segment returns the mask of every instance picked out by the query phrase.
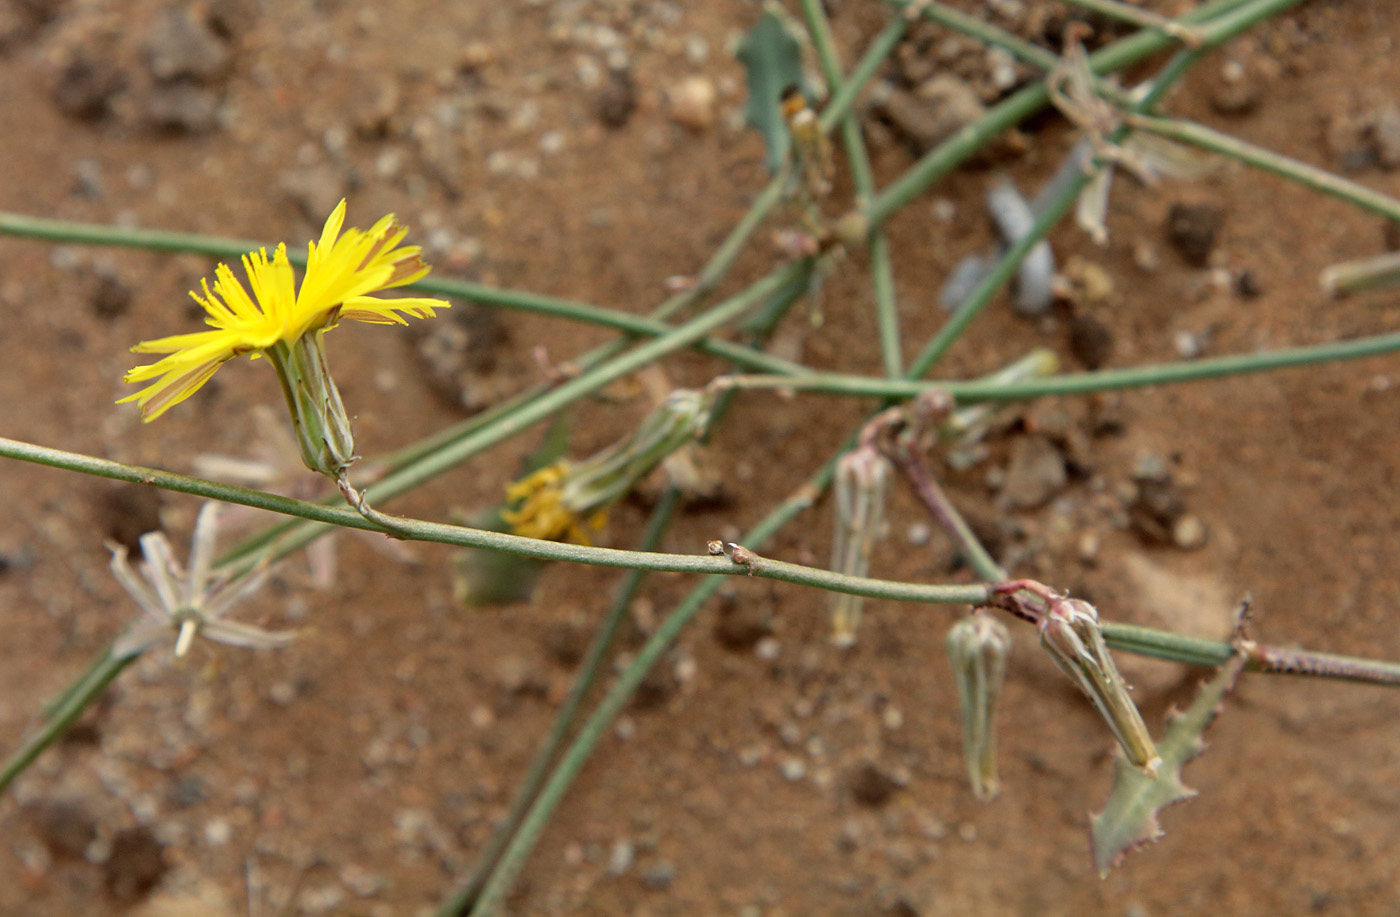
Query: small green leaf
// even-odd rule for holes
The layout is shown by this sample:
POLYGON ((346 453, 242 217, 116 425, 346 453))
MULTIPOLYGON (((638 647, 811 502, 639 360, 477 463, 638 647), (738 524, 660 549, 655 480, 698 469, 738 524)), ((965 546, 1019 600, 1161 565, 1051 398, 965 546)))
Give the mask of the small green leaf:
POLYGON ((746 122, 762 134, 767 148, 767 164, 770 172, 777 172, 787 154, 790 140, 781 110, 780 97, 786 86, 803 86, 801 32, 781 6, 768 0, 757 24, 743 37, 735 56, 746 68, 749 95, 745 111, 746 122))
POLYGON ((1156 815, 1165 806, 1194 797, 1198 793, 1181 783, 1181 768, 1204 751, 1203 733, 1219 713, 1224 695, 1231 689, 1246 660, 1244 654, 1237 654, 1220 667, 1212 679, 1202 685, 1196 699, 1185 712, 1169 714, 1164 739, 1156 746, 1162 760, 1154 777, 1129 763, 1122 756, 1115 757, 1115 779, 1110 798, 1103 811, 1092 816, 1093 856, 1096 867, 1103 878, 1130 851, 1157 840, 1164 834, 1156 815))

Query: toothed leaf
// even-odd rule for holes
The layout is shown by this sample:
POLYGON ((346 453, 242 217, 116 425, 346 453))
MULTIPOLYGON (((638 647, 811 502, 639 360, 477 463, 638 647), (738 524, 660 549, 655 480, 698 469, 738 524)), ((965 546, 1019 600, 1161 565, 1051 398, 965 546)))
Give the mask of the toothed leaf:
POLYGON ((788 14, 777 4, 768 1, 758 22, 741 40, 735 55, 744 66, 747 74, 748 96, 745 112, 746 122, 762 134, 767 148, 767 164, 770 172, 776 172, 787 154, 790 140, 781 110, 780 97, 786 86, 803 86, 802 61, 802 47, 788 14))
POLYGON ((1094 863, 1102 878, 1130 851, 1156 841, 1164 834, 1156 816, 1162 808, 1198 795, 1181 781, 1181 768, 1206 749, 1202 734, 1219 713, 1224 695, 1229 691, 1244 664, 1244 657, 1237 654, 1222 666, 1210 681, 1203 683, 1195 700, 1185 712, 1169 714, 1165 735, 1156 748, 1162 759, 1154 777, 1119 757, 1115 758, 1115 779, 1110 797, 1103 811, 1092 816, 1092 835, 1094 863))

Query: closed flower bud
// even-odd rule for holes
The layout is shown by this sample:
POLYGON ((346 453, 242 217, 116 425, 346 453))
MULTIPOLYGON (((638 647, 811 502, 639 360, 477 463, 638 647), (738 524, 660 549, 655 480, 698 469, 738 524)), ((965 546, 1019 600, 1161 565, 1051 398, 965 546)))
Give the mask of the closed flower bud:
POLYGON ((1104 643, 1096 609, 1088 603, 1078 599, 1055 599, 1039 624, 1041 643, 1058 665, 1090 699, 1106 722, 1131 763, 1154 775, 1160 759, 1141 716, 1129 694, 1129 689, 1116 667, 1104 643))
MULTIPOLYGON (((847 453, 838 461, 835 476, 835 533, 833 545, 832 570, 857 577, 867 575, 875 544, 883 531, 890 463, 875 447, 866 445, 847 453)), ((832 643, 843 647, 853 645, 864 599, 856 595, 834 594, 831 599, 832 643)))
POLYGON ((980 800, 991 800, 999 793, 1001 784, 997 768, 995 722, 1000 697, 1006 674, 1006 661, 1011 648, 1010 636, 1006 627, 989 614, 978 612, 954 625, 947 637, 947 650, 959 694, 964 732, 964 748, 969 777, 975 794, 980 800))

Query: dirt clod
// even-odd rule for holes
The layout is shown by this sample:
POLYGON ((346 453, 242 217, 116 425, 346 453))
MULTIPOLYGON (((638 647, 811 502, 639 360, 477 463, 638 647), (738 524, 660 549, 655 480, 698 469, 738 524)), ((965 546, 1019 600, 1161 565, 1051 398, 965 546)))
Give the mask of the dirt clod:
POLYGON ((611 68, 596 99, 596 111, 598 118, 606 127, 617 129, 626 125, 637 108, 637 86, 631 70, 626 68, 611 68))
POLYGON ((162 503, 160 492, 154 489, 135 485, 118 485, 102 492, 98 500, 100 527, 103 537, 127 548, 133 558, 140 556, 139 538, 142 534, 159 530, 161 526, 160 510, 162 503))
POLYGON ((55 799, 41 801, 25 809, 26 818, 34 828, 47 849, 57 858, 82 859, 88 846, 97 836, 96 818, 83 803, 72 799, 55 799))
POLYGON ((104 887, 111 896, 120 902, 132 902, 146 895, 161 879, 169 867, 165 859, 164 848, 149 827, 137 826, 120 831, 113 838, 110 856, 103 865, 104 887))
POLYGON ((79 52, 62 69, 51 91, 51 97, 58 109, 69 117, 85 121, 95 121, 105 116, 114 97, 126 87, 126 78, 123 72, 108 59, 91 52, 79 52))
POLYGON ((1207 266, 1224 220, 1224 212, 1220 206, 1210 203, 1175 203, 1170 210, 1166 228, 1168 241, 1188 264, 1198 267, 1207 266))
POLYGON ((1070 336, 1069 343, 1072 354, 1086 369, 1097 370, 1107 363, 1112 352, 1113 344, 1113 336, 1107 325, 1092 315, 1081 312, 1072 318, 1069 327, 1070 336))
POLYGON ((865 762, 856 767, 848 779, 848 785, 852 798, 861 805, 877 808, 886 804, 900 787, 899 783, 886 771, 873 762, 865 762))

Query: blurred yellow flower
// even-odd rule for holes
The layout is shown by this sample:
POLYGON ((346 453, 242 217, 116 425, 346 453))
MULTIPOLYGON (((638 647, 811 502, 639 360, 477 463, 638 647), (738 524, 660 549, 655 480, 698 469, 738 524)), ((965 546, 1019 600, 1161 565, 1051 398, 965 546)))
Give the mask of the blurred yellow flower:
POLYGON ((351 228, 342 231, 346 205, 343 199, 326 222, 319 242, 310 243, 306 272, 298 291, 285 245, 279 245, 270 260, 264 248, 241 258, 250 285, 247 290, 226 264, 218 264, 212 289, 206 280, 201 282, 203 294, 190 293, 208 314, 205 322, 214 329, 142 342, 132 352, 169 354, 157 362, 132 369, 125 377, 125 382, 157 381, 120 402, 136 401, 146 422, 195 393, 225 361, 244 353, 255 359, 278 344, 290 348, 308 335, 328 330, 343 319, 382 324, 406 324, 404 314, 425 319, 450 304, 438 299, 413 298, 384 300, 369 294, 411 283, 429 273, 418 246, 397 247, 408 231, 389 214, 367 231, 351 228))
POLYGON ((564 488, 570 479, 570 463, 560 461, 545 467, 507 486, 507 500, 518 507, 503 510, 501 515, 514 534, 544 540, 563 541, 584 545, 592 544, 588 530, 599 531, 606 522, 606 510, 595 511, 587 519, 570 507, 564 488))

